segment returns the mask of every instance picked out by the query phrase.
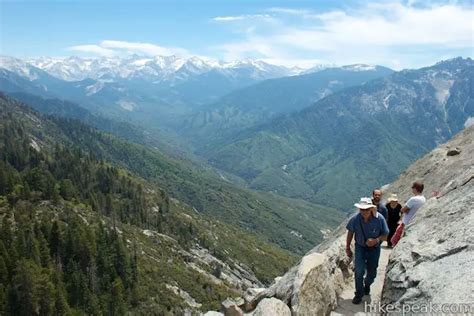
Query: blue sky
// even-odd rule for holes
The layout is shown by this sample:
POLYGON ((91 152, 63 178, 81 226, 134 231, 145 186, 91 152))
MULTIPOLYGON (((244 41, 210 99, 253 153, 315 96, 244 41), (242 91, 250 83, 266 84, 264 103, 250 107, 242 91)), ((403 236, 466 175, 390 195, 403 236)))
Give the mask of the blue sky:
POLYGON ((350 64, 359 62, 385 65, 396 69, 425 66, 440 60, 457 56, 474 57, 474 32, 473 28, 474 12, 470 1, 325 1, 95 1, 0 1, 0 54, 21 57, 56 56, 121 56, 130 54, 149 55, 195 55, 227 60, 246 58, 256 58, 278 64, 307 66, 318 63, 350 64))

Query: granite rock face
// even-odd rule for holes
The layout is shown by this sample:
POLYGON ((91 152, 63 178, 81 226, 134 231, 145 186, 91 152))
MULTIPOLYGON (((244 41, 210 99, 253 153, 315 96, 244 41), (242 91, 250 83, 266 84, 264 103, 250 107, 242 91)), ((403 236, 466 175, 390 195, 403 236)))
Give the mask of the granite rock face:
MULTIPOLYGON (((441 145, 408 168, 394 183, 384 186, 385 197, 392 193, 397 193, 402 204, 410 197, 412 181, 421 180, 426 184, 424 194, 428 199, 426 204, 420 209, 406 229, 405 235, 393 250, 387 270, 382 298, 382 303, 402 302, 407 304, 422 303, 473 303, 474 265, 473 239, 474 211, 474 125, 467 128, 446 144, 441 145), (457 155, 448 155, 455 148, 457 155)), ((272 286, 260 292, 245 303, 246 311, 252 310, 268 298, 276 298, 288 305, 293 315, 326 315, 337 306, 337 296, 341 293, 348 282, 352 282, 351 263, 345 254, 345 226, 347 221, 343 222, 331 237, 305 255, 298 265, 289 270, 284 276, 277 278, 272 286)))
POLYGON ((292 315, 325 315, 335 308, 337 303, 337 297, 343 290, 347 282, 351 279, 352 273, 350 260, 346 256, 344 247, 345 243, 345 221, 332 235, 332 237, 326 240, 306 254, 297 265, 292 268, 283 276, 277 279, 273 285, 257 294, 251 301, 246 304, 248 311, 260 306, 261 302, 265 301, 265 298, 275 298, 285 303, 289 306, 292 315))
POLYGON ((415 163, 401 175, 399 179, 387 188, 388 193, 398 193, 402 202, 409 197, 410 183, 419 178, 425 182, 424 196, 428 199, 426 204, 420 208, 406 229, 405 235, 394 249, 389 260, 382 299, 382 303, 401 303, 410 305, 432 303, 467 303, 474 304, 474 246, 473 242, 474 234, 472 228, 474 224, 474 125, 459 134, 447 143, 440 146, 415 163), (449 154, 456 149, 457 155, 449 154))

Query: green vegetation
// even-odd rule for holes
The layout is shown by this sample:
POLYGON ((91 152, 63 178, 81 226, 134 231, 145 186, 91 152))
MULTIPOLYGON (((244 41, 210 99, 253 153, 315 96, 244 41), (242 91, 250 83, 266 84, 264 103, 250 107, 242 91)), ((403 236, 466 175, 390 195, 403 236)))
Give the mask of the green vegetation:
MULTIPOLYGON (((44 113, 58 113, 63 116, 77 118, 140 144, 131 143, 89 127, 75 120, 54 118, 54 128, 60 128, 52 133, 63 135, 69 141, 108 161, 127 169, 140 176, 159 185, 172 196, 192 206, 199 212, 249 231, 294 253, 302 254, 323 240, 322 230, 331 229, 337 226, 342 219, 342 212, 332 208, 313 204, 300 200, 279 197, 275 195, 244 189, 235 184, 235 177, 199 163, 199 161, 181 157, 174 158, 151 147, 153 143, 152 135, 142 135, 136 128, 125 124, 129 128, 119 129, 123 124, 95 116, 74 104, 54 99, 44 99, 25 94, 15 94, 23 100, 33 103, 34 107, 44 113)), ((295 191, 300 188, 295 185, 295 191)))
POLYGON ((146 179, 158 184, 172 196, 194 207, 197 212, 205 214, 229 224, 235 225, 258 235, 262 238, 292 252, 302 254, 323 240, 321 230, 335 228, 343 218, 342 212, 332 208, 313 204, 300 200, 281 197, 274 194, 253 191, 240 188, 224 180, 218 179, 211 173, 169 158, 156 150, 152 150, 144 146, 127 142, 84 125, 74 120, 54 119, 56 124, 70 141, 102 158, 121 166, 146 179), (302 234, 302 238, 295 235, 292 231, 302 234))
POLYGON ((378 66, 374 69, 363 71, 357 71, 341 68, 330 68, 307 74, 265 80, 253 85, 233 91, 214 102, 201 108, 197 113, 186 120, 183 129, 178 132, 185 135, 187 139, 192 140, 200 153, 212 149, 217 142, 222 141, 250 127, 260 125, 279 115, 300 110, 311 105, 318 100, 330 94, 344 89, 351 86, 356 86, 373 79, 386 76, 394 72, 386 67, 378 66))
MULTIPOLYGON (((237 228, 196 214, 190 206, 171 199, 164 190, 134 175, 99 158, 85 148, 71 144, 55 123, 8 98, 1 96, 0 105, 0 218, 2 222, 0 238, 0 313, 20 315, 75 314, 104 314, 119 315, 129 310, 139 314, 175 314, 190 308, 172 288, 178 288, 187 293, 198 302, 203 310, 216 309, 225 297, 238 295, 238 285, 225 280, 210 278, 211 273, 219 276, 220 269, 232 269, 238 265, 266 283, 284 272, 295 263, 296 257, 285 251, 280 250, 237 228), (202 247, 221 264, 210 266, 190 253, 196 247, 202 247), (189 263, 203 271, 198 273, 189 263)), ((80 129, 73 132, 74 125, 70 125, 71 133, 79 133, 80 129)))
MULTIPOLYGON (((275 118, 268 122, 221 138, 214 139, 203 148, 202 155, 207 157, 219 168, 244 178, 251 188, 273 192, 294 198, 300 198, 316 203, 346 210, 352 207, 355 197, 370 194, 372 189, 393 181, 403 169, 418 157, 463 128, 466 120, 474 114, 472 98, 473 74, 472 59, 456 58, 423 69, 403 71, 331 94, 305 109, 275 118), (445 101, 439 98, 441 84, 450 86, 449 96, 445 101)), ((234 96, 235 103, 239 100, 234 96)))

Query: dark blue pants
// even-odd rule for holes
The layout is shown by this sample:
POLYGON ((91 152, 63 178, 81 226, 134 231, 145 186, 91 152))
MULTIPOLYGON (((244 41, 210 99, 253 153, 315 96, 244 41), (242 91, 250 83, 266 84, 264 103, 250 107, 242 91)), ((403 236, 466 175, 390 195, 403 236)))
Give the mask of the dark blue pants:
POLYGON ((355 251, 355 257, 354 261, 355 269, 355 286, 356 290, 355 295, 361 298, 364 294, 364 285, 369 286, 373 283, 376 276, 379 259, 381 250, 380 246, 373 248, 362 247, 362 246, 356 244, 355 251), (366 271, 367 273, 364 283, 364 275, 366 271))

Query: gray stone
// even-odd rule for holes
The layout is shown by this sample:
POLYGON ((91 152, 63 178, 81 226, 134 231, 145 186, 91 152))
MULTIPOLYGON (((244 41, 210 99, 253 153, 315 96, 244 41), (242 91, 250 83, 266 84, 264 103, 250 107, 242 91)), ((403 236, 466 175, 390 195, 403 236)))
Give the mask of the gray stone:
POLYGON ((224 315, 227 316, 243 316, 243 311, 236 305, 232 305, 225 311, 224 315))
POLYGON ((266 298, 273 297, 278 299, 291 307, 292 315, 326 315, 337 305, 337 297, 342 291, 347 282, 351 280, 352 272, 350 265, 350 261, 346 256, 344 247, 345 243, 345 221, 333 234, 332 236, 316 247, 303 257, 298 265, 292 268, 283 276, 277 279, 273 285, 256 295, 254 299, 248 305, 250 310, 259 306, 259 302, 266 298))
POLYGON ((254 316, 269 316, 267 315, 276 316, 291 316, 291 311, 289 307, 285 303, 280 300, 273 298, 265 298, 260 302, 255 310, 251 315, 254 316))
POLYGON ((243 315, 243 310, 242 312, 241 305, 242 307, 246 304, 243 298, 239 297, 240 298, 231 299, 233 298, 228 298, 221 303, 221 310, 226 316, 233 315, 243 315))
POLYGON ((222 302, 221 305, 221 310, 225 311, 226 310, 230 307, 230 306, 235 305, 235 301, 233 299, 229 298, 228 298, 222 302))
POLYGON ((409 197, 410 183, 416 179, 422 179, 425 184, 425 196, 429 198, 426 204, 420 208, 406 229, 405 234, 392 252, 387 269, 382 300, 383 303, 423 304, 428 303, 455 303, 474 304, 473 290, 474 278, 474 249, 472 241, 474 237, 473 227, 474 219, 474 126, 470 126, 446 144, 440 146, 415 163, 389 187, 389 193, 398 193, 403 200, 409 197), (448 148, 463 148, 457 154, 457 159, 444 159, 448 148))
POLYGON ((447 152, 447 156, 455 156, 460 154, 461 152, 462 151, 458 148, 453 148, 455 149, 449 149, 447 152))

